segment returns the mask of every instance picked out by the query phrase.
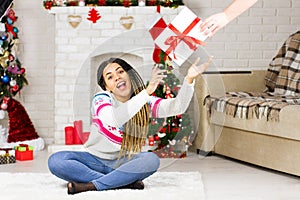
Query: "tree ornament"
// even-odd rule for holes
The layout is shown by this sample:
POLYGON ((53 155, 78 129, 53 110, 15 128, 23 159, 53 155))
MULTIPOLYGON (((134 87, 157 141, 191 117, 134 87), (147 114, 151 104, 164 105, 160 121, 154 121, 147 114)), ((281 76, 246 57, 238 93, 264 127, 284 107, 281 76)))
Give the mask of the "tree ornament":
MULTIPOLYGON (((5 24, 0 22, 0 32, 5 32, 6 31, 5 24)), ((0 37, 0 39, 1 39, 1 38, 0 37)))
POLYGON ((147 5, 152 6, 154 6, 158 4, 157 1, 158 0, 147 0, 147 5))
POLYGON ((1 64, 2 68, 6 68, 7 66, 7 62, 9 59, 8 60, 9 53, 10 52, 6 51, 2 54, 2 57, 0 54, 0 66, 1 64))
POLYGON ((12 87, 16 85, 16 83, 17 85, 16 80, 12 79, 10 82, 10 86, 12 86, 12 87))
POLYGON ((7 103, 1 103, 1 108, 2 110, 6 110, 8 106, 7 103))
POLYGON ((131 3, 131 1, 129 0, 123 0, 123 6, 126 7, 130 7, 131 3))
POLYGON ((26 70, 24 69, 26 68, 21 68, 20 70, 21 74, 24 74, 26 70))
POLYGON ((105 6, 106 4, 106 0, 98 0, 98 6, 105 6))
POLYGON ((154 140, 157 141, 161 140, 160 139, 160 138, 156 133, 154 136, 154 140))
MULTIPOLYGON (((1 35, 1 39, 2 41, 6 41, 8 38, 8 34, 6 33, 2 33, 1 35)), ((6 28, 5 29, 6 31, 6 28)))
POLYGON ((13 37, 13 39, 17 38, 17 32, 19 32, 15 30, 13 26, 14 25, 10 25, 7 23, 6 25, 6 29, 8 33, 10 33, 13 37))
POLYGON ((17 84, 12 87, 13 92, 17 92, 19 90, 19 86, 17 84))
POLYGON ((79 15, 68 15, 67 20, 68 18, 68 23, 74 28, 75 28, 81 23, 82 19, 83 18, 79 15))
POLYGON ((22 71, 18 69, 18 68, 17 64, 13 64, 7 67, 7 71, 12 73, 13 74, 22 74, 22 71))
POLYGON ((11 54, 9 54, 8 58, 11 63, 14 59, 14 56, 11 54))
POLYGON ((157 134, 159 138, 162 138, 166 136, 166 133, 164 133, 158 132, 157 134))
POLYGON ((168 84, 166 84, 166 92, 164 93, 166 93, 165 97, 166 99, 171 98, 175 97, 174 96, 171 91, 170 86, 169 88, 168 84))
POLYGON ((90 17, 86 18, 94 23, 96 23, 101 17, 98 12, 98 11, 93 8, 89 11, 89 12, 88 16, 90 17))
POLYGON ((142 7, 146 5, 145 1, 147 0, 139 0, 138 3, 138 5, 142 7))
POLYGON ((8 83, 10 80, 9 75, 8 77, 5 73, 2 77, 1 75, 1 81, 4 83, 8 83))
POLYGON ((128 30, 131 29, 132 26, 134 22, 134 18, 135 17, 126 15, 119 18, 121 19, 119 21, 122 26, 126 29, 128 30))
POLYGON ((47 0, 43 2, 43 4, 45 8, 45 9, 50 10, 53 6, 53 2, 51 0, 47 0))
POLYGON ((14 10, 13 9, 9 9, 7 13, 7 18, 9 18, 12 22, 16 22, 18 17, 16 16, 14 10))
POLYGON ((4 110, 6 110, 8 107, 8 102, 10 98, 9 97, 5 97, 4 95, 1 105, 1 109, 4 110))

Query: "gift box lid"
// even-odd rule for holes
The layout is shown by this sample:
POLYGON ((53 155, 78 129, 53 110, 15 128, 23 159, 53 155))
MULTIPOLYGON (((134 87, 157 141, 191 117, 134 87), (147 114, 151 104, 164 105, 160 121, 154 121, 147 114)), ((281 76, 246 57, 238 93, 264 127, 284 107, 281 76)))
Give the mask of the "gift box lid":
POLYGON ((33 151, 34 147, 33 149, 33 146, 30 146, 26 144, 20 144, 19 146, 15 146, 15 148, 14 149, 18 151, 33 151))

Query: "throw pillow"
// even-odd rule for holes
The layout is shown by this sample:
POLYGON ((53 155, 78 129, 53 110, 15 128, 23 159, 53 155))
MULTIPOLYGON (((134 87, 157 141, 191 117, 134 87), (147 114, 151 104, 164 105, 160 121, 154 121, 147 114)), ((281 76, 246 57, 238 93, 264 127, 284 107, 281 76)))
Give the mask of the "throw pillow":
MULTIPOLYGON (((300 31, 298 31, 290 36, 286 41, 284 45, 286 50, 281 50, 285 52, 283 58, 280 59, 280 62, 282 62, 282 65, 279 71, 279 73, 276 80, 275 91, 276 94, 285 95, 296 95, 300 93, 300 51, 300 31)), ((279 68, 279 64, 278 67, 276 68, 279 68)))

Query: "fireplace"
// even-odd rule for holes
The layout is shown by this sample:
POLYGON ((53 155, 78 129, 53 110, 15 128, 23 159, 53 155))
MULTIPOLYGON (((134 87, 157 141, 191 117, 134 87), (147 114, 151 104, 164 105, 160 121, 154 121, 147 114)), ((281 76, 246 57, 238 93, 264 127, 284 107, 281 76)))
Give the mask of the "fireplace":
MULTIPOLYGON (((53 143, 57 145, 63 145, 65 141, 64 136, 64 126, 73 125, 73 121, 78 120, 83 120, 83 130, 88 131, 90 127, 90 113, 91 99, 93 95, 99 88, 96 83, 96 71, 100 62, 104 59, 111 57, 119 57, 123 58, 133 65, 140 74, 144 80, 149 80, 153 64, 152 57, 154 46, 151 36, 145 28, 145 22, 156 13, 156 7, 132 7, 128 8, 122 7, 94 7, 102 17, 96 24, 86 19, 89 11, 92 8, 86 7, 53 7, 49 12, 55 15, 55 100, 55 130, 53 143), (134 22, 130 30, 125 29, 119 21, 124 16, 133 16, 134 22), (79 24, 75 28, 70 22, 70 16, 81 19, 79 24)), ((161 8, 161 14, 168 23, 174 18, 182 7, 176 9, 168 8, 161 8)))

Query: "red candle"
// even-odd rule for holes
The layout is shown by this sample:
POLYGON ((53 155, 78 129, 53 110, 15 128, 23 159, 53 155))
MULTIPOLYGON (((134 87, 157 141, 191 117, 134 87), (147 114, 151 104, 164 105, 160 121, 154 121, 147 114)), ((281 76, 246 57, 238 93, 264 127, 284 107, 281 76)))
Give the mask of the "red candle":
POLYGON ((74 127, 73 140, 73 144, 82 144, 82 139, 81 141, 82 133, 82 120, 77 120, 79 121, 74 121, 74 127))
POLYGON ((82 134, 82 139, 81 137, 82 140, 83 145, 88 139, 90 134, 90 132, 84 132, 82 134))
POLYGON ((73 144, 73 136, 74 128, 72 126, 68 126, 66 127, 65 128, 65 143, 66 145, 70 145, 73 144))

